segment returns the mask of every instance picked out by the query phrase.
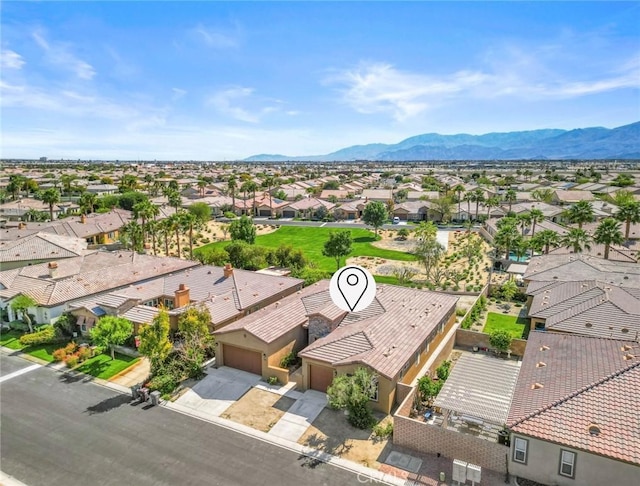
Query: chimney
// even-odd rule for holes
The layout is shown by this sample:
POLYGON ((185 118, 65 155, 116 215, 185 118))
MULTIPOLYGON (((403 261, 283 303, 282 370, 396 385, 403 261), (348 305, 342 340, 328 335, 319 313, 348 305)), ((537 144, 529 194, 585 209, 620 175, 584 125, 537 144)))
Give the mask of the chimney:
POLYGON ((179 286, 178 290, 175 291, 175 296, 174 307, 179 308, 183 307, 189 304, 190 302, 189 288, 185 286, 182 282, 179 286))
POLYGON ((233 276, 233 268, 231 264, 229 263, 227 263, 224 267, 223 271, 224 273, 224 278, 228 278, 232 276, 233 276))
POLYGON ((50 278, 54 278, 57 276, 58 266, 57 262, 49 262, 48 265, 49 276, 50 278))
POLYGON ((25 229, 26 227, 26 223, 22 222, 19 222, 18 227, 19 230, 25 229))
POLYGON ((80 218, 80 222, 83 224, 87 223, 86 222, 86 215, 84 214, 82 214, 80 218))

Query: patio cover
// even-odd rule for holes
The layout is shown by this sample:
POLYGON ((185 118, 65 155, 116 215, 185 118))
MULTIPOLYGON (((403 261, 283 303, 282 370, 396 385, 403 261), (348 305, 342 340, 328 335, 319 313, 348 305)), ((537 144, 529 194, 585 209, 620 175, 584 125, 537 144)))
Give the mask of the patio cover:
POLYGON ((506 422, 512 398, 520 369, 520 362, 502 359, 482 354, 464 354, 456 363, 434 402, 434 406, 461 414, 483 419, 489 422, 502 425, 506 422))
POLYGON ((524 275, 527 269, 528 265, 529 264, 513 263, 506 269, 507 273, 515 274, 524 275))

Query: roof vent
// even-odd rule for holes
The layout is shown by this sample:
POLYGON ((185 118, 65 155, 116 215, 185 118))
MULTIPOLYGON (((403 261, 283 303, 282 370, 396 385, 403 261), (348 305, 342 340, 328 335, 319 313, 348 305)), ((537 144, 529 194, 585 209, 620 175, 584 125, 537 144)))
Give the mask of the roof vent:
POLYGON ((593 423, 589 425, 588 430, 588 431, 591 436, 598 436, 601 432, 600 426, 596 424, 593 423))
POLYGON ((632 354, 628 353, 626 353, 623 358, 625 360, 631 360, 635 359, 636 356, 632 354))
POLYGON ((620 330, 622 331, 620 332, 625 334, 629 332, 629 329, 627 328, 623 328, 620 330))
POLYGON ((540 348, 540 351, 546 351, 550 349, 550 347, 546 345, 542 345, 540 348))
POLYGON ((541 361, 536 364, 536 366, 537 368, 546 367, 546 363, 541 361))
POLYGON ((630 345, 624 345, 621 347, 621 351, 626 352, 626 351, 630 351, 632 348, 632 346, 630 345))
POLYGON ((590 328, 592 327, 592 323, 590 322, 586 322, 585 325, 586 328, 590 328))
POLYGON ((537 383, 532 384, 531 387, 532 390, 536 389, 540 389, 544 388, 544 385, 536 382, 537 383))

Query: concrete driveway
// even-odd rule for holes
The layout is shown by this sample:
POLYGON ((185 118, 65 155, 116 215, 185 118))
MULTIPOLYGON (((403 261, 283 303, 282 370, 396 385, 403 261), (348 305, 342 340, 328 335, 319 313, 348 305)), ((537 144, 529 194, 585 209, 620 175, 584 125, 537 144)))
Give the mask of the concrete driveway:
POLYGON ((180 405, 218 417, 230 406, 261 380, 261 376, 224 366, 217 369, 207 369, 207 376, 198 382, 194 387, 175 401, 180 405))
POLYGON ((301 437, 327 404, 327 398, 326 394, 312 390, 307 390, 302 395, 269 431, 269 434, 296 442, 301 437))

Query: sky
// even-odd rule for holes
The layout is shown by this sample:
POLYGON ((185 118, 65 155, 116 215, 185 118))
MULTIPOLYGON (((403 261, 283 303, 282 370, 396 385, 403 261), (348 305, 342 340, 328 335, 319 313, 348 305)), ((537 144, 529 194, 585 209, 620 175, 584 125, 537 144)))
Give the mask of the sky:
POLYGON ((5 1, 0 4, 1 22, 0 92, 2 158, 28 158, 116 160, 237 160, 256 154, 323 155, 355 144, 394 143, 422 133, 471 134, 551 128, 617 127, 640 120, 640 3, 633 1, 541 2, 266 2, 181 2, 5 1))

